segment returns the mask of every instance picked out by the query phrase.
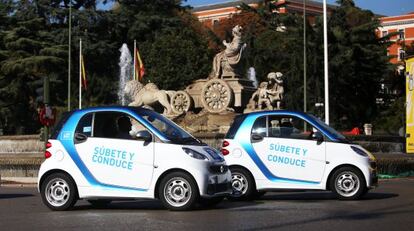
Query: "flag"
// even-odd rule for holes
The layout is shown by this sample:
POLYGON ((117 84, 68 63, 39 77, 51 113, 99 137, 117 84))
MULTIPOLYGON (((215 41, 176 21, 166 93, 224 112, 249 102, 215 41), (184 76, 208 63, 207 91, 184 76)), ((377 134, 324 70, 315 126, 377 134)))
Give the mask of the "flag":
POLYGON ((81 71, 82 81, 82 85, 86 90, 87 88, 87 84, 86 75, 84 63, 84 59, 82 53, 81 56, 81 71))
POLYGON ((135 48, 135 69, 135 76, 134 74, 135 79, 140 81, 142 80, 145 73, 145 70, 144 65, 140 56, 139 52, 137 48, 135 48))

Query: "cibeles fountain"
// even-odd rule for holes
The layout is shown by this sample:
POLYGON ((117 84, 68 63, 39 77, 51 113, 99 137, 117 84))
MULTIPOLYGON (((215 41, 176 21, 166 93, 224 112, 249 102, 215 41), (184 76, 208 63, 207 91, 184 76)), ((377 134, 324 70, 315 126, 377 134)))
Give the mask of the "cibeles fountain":
POLYGON ((153 105, 161 105, 163 109, 161 113, 172 119, 186 129, 193 133, 204 132, 215 132, 226 133, 235 116, 240 113, 261 110, 281 109, 283 104, 283 84, 282 73, 278 72, 272 72, 268 74, 267 81, 257 84, 254 68, 250 68, 247 72, 243 66, 243 56, 246 48, 246 44, 242 43, 242 26, 235 26, 232 30, 233 37, 231 42, 223 41, 224 50, 215 55, 213 62, 213 67, 211 72, 207 78, 196 80, 184 89, 179 91, 159 90, 155 84, 149 83, 145 85, 136 80, 129 81, 125 84, 124 93, 133 101, 128 105, 135 106, 155 107, 153 105), (243 76, 243 71, 248 73, 247 76, 243 76))

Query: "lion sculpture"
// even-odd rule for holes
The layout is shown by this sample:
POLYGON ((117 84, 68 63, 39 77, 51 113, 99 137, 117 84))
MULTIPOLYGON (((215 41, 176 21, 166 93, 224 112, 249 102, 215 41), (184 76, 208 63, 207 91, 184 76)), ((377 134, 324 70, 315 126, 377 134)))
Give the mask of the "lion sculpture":
POLYGON ((159 102, 164 108, 163 114, 169 115, 172 112, 168 96, 166 91, 160 89, 153 83, 149 83, 144 85, 137 80, 131 80, 126 83, 125 88, 125 93, 132 101, 128 106, 150 106, 157 102, 159 102))

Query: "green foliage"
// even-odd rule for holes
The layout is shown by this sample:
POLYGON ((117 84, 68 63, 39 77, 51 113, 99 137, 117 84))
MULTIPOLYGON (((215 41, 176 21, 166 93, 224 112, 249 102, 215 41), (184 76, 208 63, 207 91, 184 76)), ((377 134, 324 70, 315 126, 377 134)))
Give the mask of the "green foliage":
MULTIPOLYGON (((379 95, 379 87, 386 77, 392 75, 393 66, 388 62, 389 58, 386 54, 386 49, 389 44, 389 37, 378 39, 375 32, 380 24, 372 12, 357 8, 352 0, 338 1, 339 6, 332 11, 328 23, 329 57, 330 117, 332 126, 341 129, 347 129, 367 123, 371 123, 377 115, 376 99, 379 95)), ((303 71, 303 19, 302 15, 286 14, 278 14, 274 9, 278 6, 269 1, 264 1, 257 10, 245 5, 241 7, 245 11, 254 12, 262 19, 265 29, 254 36, 249 48, 249 65, 255 67, 259 80, 264 80, 268 72, 281 71, 285 78, 285 109, 303 110, 303 92, 304 88, 303 71), (285 26, 287 30, 280 30, 285 26)), ((307 110, 324 118, 320 111, 315 107, 315 103, 324 102, 323 59, 323 35, 322 18, 318 17, 314 26, 306 25, 307 45, 307 110)))
POLYGON ((37 105, 36 99, 35 87, 32 83, 33 81, 40 80, 46 76, 62 73, 62 68, 65 63, 65 47, 59 46, 54 42, 54 38, 48 33, 50 29, 50 25, 46 19, 41 17, 38 13, 37 4, 29 1, 21 1, 15 4, 15 10, 12 14, 8 14, 7 17, 12 24, 3 31, 2 42, 0 47, 2 56, 0 71, 0 100, 2 124, 6 129, 6 133, 15 133, 34 132, 38 129, 39 125, 36 121, 37 114, 36 109, 37 105))
MULTIPOLYGON (((83 53, 89 89, 83 91, 83 105, 88 106, 117 103, 119 49, 123 43, 127 43, 132 51, 133 40, 136 40, 146 69, 145 82, 154 82, 161 88, 175 90, 183 88, 194 79, 207 77, 210 67, 212 53, 208 47, 209 41, 203 35, 205 31, 187 9, 181 6, 181 1, 171 0, 116 0, 112 10, 100 11, 96 9, 97 0, 71 0, 72 7, 71 82, 72 107, 77 104, 78 88, 79 39, 83 40, 83 53)), ((32 133, 38 131, 39 125, 36 114, 38 91, 43 77, 48 76, 51 80, 51 97, 53 106, 63 106, 67 103, 68 31, 69 0, 56 0, 22 1, 0 0, 0 126, 7 134, 20 133, 32 133)), ((111 1, 101 1, 106 3, 111 1)))
POLYGON ((337 128, 348 128, 356 126, 360 126, 365 123, 371 123, 373 119, 377 114, 376 97, 378 96, 380 83, 386 76, 392 74, 392 67, 386 54, 387 43, 382 40, 377 38, 375 31, 379 26, 379 22, 370 11, 362 10, 354 5, 353 1, 349 0, 337 1, 341 5, 333 11, 329 21, 329 71, 331 116, 337 128))
POLYGON ((399 129, 405 126, 405 97, 400 97, 395 100, 387 110, 381 111, 378 116, 377 116, 373 122, 373 126, 377 134, 378 133, 384 133, 388 134, 399 135, 399 129))

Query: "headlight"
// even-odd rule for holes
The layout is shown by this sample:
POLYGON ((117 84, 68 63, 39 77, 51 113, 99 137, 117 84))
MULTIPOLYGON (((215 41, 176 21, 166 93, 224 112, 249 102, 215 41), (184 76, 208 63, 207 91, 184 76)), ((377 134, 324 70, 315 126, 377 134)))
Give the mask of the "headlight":
POLYGON ((209 159, 204 155, 192 149, 186 148, 182 148, 186 154, 187 154, 192 157, 196 159, 208 161, 209 159))
POLYGON ((351 146, 352 150, 356 153, 360 155, 365 157, 369 157, 370 159, 375 160, 375 157, 370 153, 366 151, 355 146, 351 146))

